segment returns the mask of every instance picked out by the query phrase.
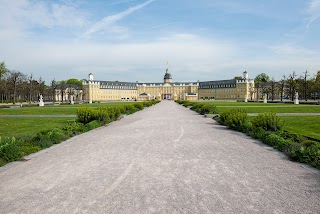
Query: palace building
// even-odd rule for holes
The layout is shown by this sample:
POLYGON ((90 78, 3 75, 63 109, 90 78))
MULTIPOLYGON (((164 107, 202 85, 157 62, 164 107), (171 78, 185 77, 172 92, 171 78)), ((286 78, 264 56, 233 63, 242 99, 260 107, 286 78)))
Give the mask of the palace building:
POLYGON ((173 82, 170 71, 167 69, 162 83, 148 83, 130 82, 108 81, 103 81, 95 80, 92 73, 89 74, 89 79, 83 82, 83 94, 84 100, 89 102, 98 101, 135 101, 158 100, 188 100, 211 99, 249 100, 250 96, 252 100, 254 89, 254 82, 248 78, 248 73, 244 72, 242 78, 228 80, 197 82, 173 82))

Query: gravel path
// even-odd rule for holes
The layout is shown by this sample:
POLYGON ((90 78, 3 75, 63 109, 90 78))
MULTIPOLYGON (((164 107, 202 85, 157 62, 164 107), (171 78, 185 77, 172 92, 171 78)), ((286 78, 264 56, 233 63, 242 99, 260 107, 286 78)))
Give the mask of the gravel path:
POLYGON ((292 162, 279 153, 238 132, 231 131, 214 123, 211 118, 205 118, 173 102, 164 101, 155 106, 128 116, 108 126, 75 137, 61 144, 28 157, 29 161, 10 164, 0 169, 0 213, 131 213, 300 213, 320 213, 320 175, 319 171, 301 164, 292 162))

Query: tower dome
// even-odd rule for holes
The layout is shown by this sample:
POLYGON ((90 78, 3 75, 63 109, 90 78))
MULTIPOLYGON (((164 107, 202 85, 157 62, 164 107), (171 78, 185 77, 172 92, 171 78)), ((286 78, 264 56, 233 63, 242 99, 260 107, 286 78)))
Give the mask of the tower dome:
POLYGON ((164 76, 164 83, 172 83, 172 77, 169 71, 169 69, 166 69, 166 72, 164 76))

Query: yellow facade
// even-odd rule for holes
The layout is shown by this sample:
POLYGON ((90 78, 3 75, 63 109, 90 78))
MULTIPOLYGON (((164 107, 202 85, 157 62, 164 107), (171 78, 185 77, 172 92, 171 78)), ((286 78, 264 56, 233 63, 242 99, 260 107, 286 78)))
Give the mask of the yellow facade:
POLYGON ((129 101, 164 100, 187 100, 210 99, 220 99, 245 100, 252 96, 252 92, 254 89, 254 85, 253 80, 248 80, 246 71, 244 74, 244 78, 239 80, 232 79, 230 80, 199 82, 191 82, 187 83, 179 82, 172 82, 172 78, 168 68, 165 74, 163 83, 141 83, 110 81, 97 81, 93 80, 93 75, 89 73, 89 80, 83 83, 83 88, 84 100, 91 102, 94 101, 129 101))
POLYGON ((153 99, 158 100, 162 100, 166 99, 171 100, 198 100, 198 84, 196 83, 163 83, 165 84, 157 83, 146 83, 142 84, 137 84, 138 95, 139 95, 138 99, 141 100, 151 100, 153 99))
POLYGON ((84 82, 83 85, 84 100, 91 101, 125 101, 132 101, 137 100, 137 89, 134 83, 118 82, 95 81, 90 81, 90 79, 88 82, 84 82))
POLYGON ((199 99, 210 99, 231 100, 242 100, 246 101, 247 100, 252 99, 254 91, 254 81, 249 79, 246 72, 244 72, 244 76, 242 79, 238 79, 222 80, 216 81, 200 82, 199 85, 199 99))

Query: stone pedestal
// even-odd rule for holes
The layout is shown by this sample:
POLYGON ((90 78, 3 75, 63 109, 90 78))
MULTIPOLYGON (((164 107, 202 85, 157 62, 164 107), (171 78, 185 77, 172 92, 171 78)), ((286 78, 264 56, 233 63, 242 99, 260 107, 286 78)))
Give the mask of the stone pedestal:
POLYGON ((89 103, 90 104, 92 104, 92 98, 90 98, 89 103))
POLYGON ((244 102, 248 102, 247 96, 245 94, 244 98, 244 102))

